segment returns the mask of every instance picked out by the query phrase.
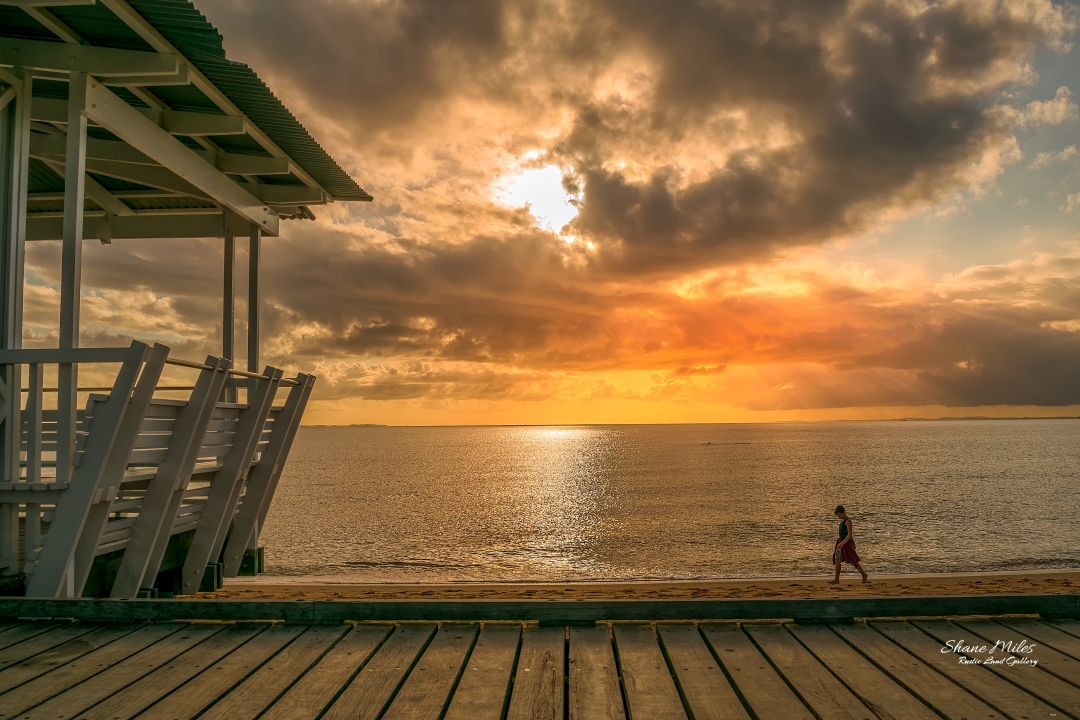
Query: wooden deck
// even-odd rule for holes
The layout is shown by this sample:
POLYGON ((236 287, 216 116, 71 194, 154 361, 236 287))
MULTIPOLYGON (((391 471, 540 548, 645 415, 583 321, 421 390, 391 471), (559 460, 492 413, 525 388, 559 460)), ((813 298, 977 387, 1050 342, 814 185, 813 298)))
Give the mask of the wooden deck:
MULTIPOLYGON (((48 621, 8 622, 0 625, 0 719, 73 718, 181 720, 187 718, 260 719, 489 719, 725 718, 797 720, 819 718, 954 718, 1080 718, 1080 620, 982 618, 801 625, 781 622, 623 623, 562 627, 514 623, 376 623, 318 625, 242 622, 111 624, 48 621), (962 639, 970 646, 1022 641, 1034 649, 1013 655, 1038 661, 1032 664, 963 664, 960 655, 940 652, 946 641, 962 639)), ((972 649, 964 658, 984 660, 987 654, 972 649)))

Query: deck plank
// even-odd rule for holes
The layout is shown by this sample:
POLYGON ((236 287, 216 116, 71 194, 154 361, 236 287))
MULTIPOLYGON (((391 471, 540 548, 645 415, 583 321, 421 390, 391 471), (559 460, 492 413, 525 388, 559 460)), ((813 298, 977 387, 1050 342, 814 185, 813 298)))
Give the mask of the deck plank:
POLYGON ((952 653, 942 653, 942 644, 909 623, 901 621, 872 622, 872 627, 975 695, 1009 716, 1016 718, 1048 718, 1057 716, 1056 709, 1050 706, 979 665, 960 663, 960 656, 952 653))
POLYGON ((813 716, 802 702, 785 683, 749 639, 741 628, 733 623, 705 624, 701 626, 703 634, 743 697, 760 720, 813 720, 813 716))
POLYGON ((203 675, 205 671, 213 669, 222 659, 267 629, 265 625, 239 623, 230 625, 142 678, 78 715, 79 720, 126 720, 136 715, 197 676, 207 684, 208 693, 216 689, 213 682, 203 675))
POLYGON ((673 679, 652 627, 646 624, 617 625, 613 628, 617 655, 623 681, 628 713, 632 718, 649 718, 659 720, 684 720, 687 716, 673 679))
POLYGON ((808 705, 821 720, 875 720, 872 712, 854 695, 843 684, 780 625, 771 622, 768 624, 743 624, 744 630, 808 705))
POLYGON ((251 674, 303 631, 304 627, 290 626, 272 626, 220 659, 212 667, 190 679, 139 716, 141 720, 183 720, 196 716, 228 691, 227 698, 232 698, 233 692, 229 690, 251 674))
POLYGON ((462 667, 479 629, 476 625, 443 624, 437 632, 394 699, 382 720, 410 720, 414 718, 439 718, 450 702, 450 694, 462 671, 462 667))
MULTIPOLYGON (((228 720, 241 720, 255 718, 321 657, 348 629, 343 626, 315 626, 307 629, 206 711, 199 718, 209 720, 221 718, 228 720)), ((160 720, 170 720, 170 716, 162 715, 160 720)), ((298 632, 306 629, 300 626, 298 632)))
POLYGON ((43 621, 39 620, 21 624, 0 635, 0 651, 5 649, 53 629, 59 627, 68 625, 73 623, 62 623, 51 621, 43 621))
POLYGON ((0 671, 0 694, 36 678, 134 631, 136 626, 104 626, 40 653, 0 671))
MULTIPOLYGON (((84 710, 117 693, 132 683, 147 675, 185 651, 221 631, 221 626, 203 625, 189 625, 172 632, 145 648, 114 664, 106 662, 103 658, 91 658, 98 653, 92 653, 84 659, 88 662, 100 661, 97 674, 75 686, 53 684, 55 673, 50 673, 34 681, 30 685, 44 681, 51 686, 51 698, 25 715, 20 714, 21 718, 49 720, 62 720, 73 717, 84 710)), ((139 633, 134 633, 113 644, 123 643, 139 633)), ((19 692, 29 686, 23 686, 15 692, 19 692)))
POLYGON ((521 626, 485 625, 480 632, 444 720, 500 720, 506 706, 512 674, 521 636, 521 626))
POLYGON ((325 720, 374 720, 380 716, 404 680, 437 628, 433 625, 402 625, 397 628, 333 704, 325 716, 325 720))
MULTIPOLYGON (((1044 644, 1038 644, 1031 657, 1038 660, 1038 667, 1074 685, 1080 686, 1080 662, 1044 644)), ((965 621, 956 621, 959 626, 979 636, 992 645, 996 641, 1001 641, 1017 643, 1025 639, 1030 646, 1032 641, 1011 628, 996 622, 987 620, 965 621)), ((997 655, 1002 656, 1007 653, 999 649, 997 655)), ((1019 653, 1014 653, 1019 657, 1024 657, 1019 653)))
POLYGON ((8 668, 32 657, 84 635, 98 628, 95 624, 68 623, 34 636, 4 649, 0 655, 0 670, 8 668))
POLYGON ((675 671, 676 679, 685 703, 695 720, 749 720, 749 716, 734 690, 709 650, 696 626, 685 624, 667 624, 657 623, 657 629, 663 649, 675 671))
MULTIPOLYGON (((1014 620, 1000 620, 1000 624, 1020 633, 1034 641, 1069 656, 1074 660, 1080 660, 1080 639, 1061 630, 1033 619, 1016 619, 1014 620)), ((1038 649, 1032 654, 1038 657, 1038 649)))
MULTIPOLYGON (((9 719, 39 704, 124 660, 183 628, 180 624, 163 624, 146 626, 43 674, 23 683, 0 696, 0 719, 9 719)), ((6 672, 16 672, 19 668, 11 668, 6 672)))
POLYGON ((524 631, 506 720, 562 720, 564 709, 565 647, 565 629, 561 627, 539 627, 527 626, 524 631))
POLYGON ((841 679, 845 685, 863 701, 881 720, 929 720, 940 716, 910 694, 846 643, 828 628, 823 626, 794 624, 787 627, 793 636, 841 679))
POLYGON ((1049 625, 1080 639, 1080 620, 1068 619, 1059 619, 1055 620, 1048 620, 1044 621, 1049 625))
POLYGON ((569 720, 625 720, 626 716, 620 684, 618 670, 613 650, 610 630, 607 626, 571 628, 569 635, 569 720))
POLYGON ((394 628, 389 625, 357 625, 338 642, 282 696, 261 716, 259 720, 315 720, 353 676, 372 656, 394 628))
POLYGON ((995 710, 924 663, 863 623, 835 626, 833 630, 868 657, 880 668, 941 714, 955 720, 992 720, 999 717, 995 710))
MULTIPOLYGON (((1080 717, 1080 689, 1047 672, 1023 665, 983 665, 997 675, 1018 685, 1049 704, 1071 714, 1075 717, 1080 717)), ((989 647, 992 643, 987 642, 970 632, 947 620, 912 621, 911 622, 943 645, 950 640, 963 640, 966 646, 983 645, 989 647)), ((982 661, 986 660, 990 653, 969 652, 969 656, 982 661)))

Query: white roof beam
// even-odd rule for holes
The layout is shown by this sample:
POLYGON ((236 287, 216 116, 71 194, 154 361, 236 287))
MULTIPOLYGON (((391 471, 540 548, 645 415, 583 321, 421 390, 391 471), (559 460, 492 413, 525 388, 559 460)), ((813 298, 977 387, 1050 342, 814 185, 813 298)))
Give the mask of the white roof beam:
POLYGON ((179 72, 179 62, 176 55, 31 40, 0 38, 0 65, 19 66, 35 70, 58 72, 84 72, 97 77, 141 75, 146 76, 176 76, 179 72))
MULTIPOLYGON (((124 0, 101 0, 102 4, 108 8, 158 52, 176 55, 181 61, 190 65, 192 64, 148 22, 140 15, 124 0)), ((218 88, 195 67, 191 66, 190 75, 192 83, 227 114, 244 117, 243 112, 218 88)), ((287 154, 253 123, 249 121, 248 132, 262 147, 275 157, 288 158, 287 154)), ((292 173, 311 188, 322 188, 306 171, 296 165, 292 173)))
MULTIPOLYGON (((289 174, 289 162, 285 159, 228 153, 223 151, 194 151, 223 172, 236 175, 250 174, 269 175, 269 174, 289 174)), ((152 158, 122 142, 87 138, 87 160, 105 160, 146 165, 159 165, 152 158)), ((65 142, 62 135, 47 135, 36 133, 31 136, 31 155, 39 158, 63 160, 65 149, 65 142)))
MULTIPOLYGON (((181 197, 182 195, 178 193, 167 191, 161 191, 156 190, 134 190, 112 191, 113 195, 118 198, 125 199, 181 197)), ((39 193, 28 193, 28 200, 32 202, 35 201, 48 201, 63 200, 65 196, 63 192, 41 192, 39 193)))
POLYGON ((104 76, 100 78, 106 86, 139 87, 150 85, 155 86, 181 86, 190 84, 189 67, 186 63, 180 63, 177 74, 171 76, 137 75, 104 76))
POLYGON ((12 6, 19 7, 24 9, 38 7, 62 7, 95 4, 96 0, 0 0, 0 5, 5 6, 12 6))
MULTIPOLYGON (((132 109, 144 115, 169 133, 194 136, 217 135, 235 135, 244 134, 246 124, 242 118, 233 116, 177 111, 166 108, 133 108, 132 109)), ((67 122, 67 101, 62 99, 34 97, 32 103, 32 120, 61 124, 67 122)))
POLYGON ((63 40, 67 43, 76 45, 85 44, 84 40, 74 31, 49 11, 43 7, 35 5, 21 4, 22 9, 38 22, 63 40))
MULTIPOLYGON (((134 211, 88 175, 84 178, 85 186, 85 196, 90 198, 104 210, 113 215, 125 216, 134 215, 134 211)), ((65 162, 46 161, 47 165, 61 176, 65 176, 65 162)))
MULTIPOLYGON (((215 214, 142 215, 107 217, 100 212, 85 212, 84 240, 100 240, 99 225, 104 222, 108 222, 110 237, 114 239, 199 238, 219 238, 224 236, 223 216, 219 211, 215 214)), ((62 216, 41 217, 30 214, 27 220, 27 240, 58 240, 62 238, 62 216)))
POLYGON ((327 201, 326 193, 320 189, 301 186, 258 184, 244 187, 263 202, 273 205, 294 205, 321 204, 327 201))
POLYGON ((208 195, 192 184, 186 181, 168 169, 159 165, 143 165, 115 161, 95 159, 86 161, 86 171, 97 174, 137 183, 164 190, 203 199, 211 199, 208 195))
POLYGON ((256 198, 203 158, 121 99, 94 78, 87 78, 85 115, 138 150, 149 156, 226 207, 247 220, 268 235, 277 236, 279 231, 279 218, 276 212, 256 198))
POLYGON ((0 110, 2 110, 16 97, 17 91, 14 86, 9 86, 7 89, 0 93, 0 110))

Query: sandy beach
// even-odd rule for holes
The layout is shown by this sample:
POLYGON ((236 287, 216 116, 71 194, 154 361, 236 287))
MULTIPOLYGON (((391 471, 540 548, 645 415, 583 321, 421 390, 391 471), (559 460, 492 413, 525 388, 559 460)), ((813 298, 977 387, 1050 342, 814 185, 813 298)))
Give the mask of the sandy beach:
POLYGON ((862 584, 856 574, 842 576, 840 585, 828 584, 829 577, 803 577, 674 581, 532 583, 376 584, 347 583, 342 581, 294 580, 260 577, 225 580, 225 588, 214 593, 201 593, 199 597, 245 599, 350 599, 354 600, 397 599, 680 599, 857 596, 950 595, 1002 593, 1071 593, 1080 590, 1080 569, 1005 572, 893 575, 871 576, 869 584, 862 584))

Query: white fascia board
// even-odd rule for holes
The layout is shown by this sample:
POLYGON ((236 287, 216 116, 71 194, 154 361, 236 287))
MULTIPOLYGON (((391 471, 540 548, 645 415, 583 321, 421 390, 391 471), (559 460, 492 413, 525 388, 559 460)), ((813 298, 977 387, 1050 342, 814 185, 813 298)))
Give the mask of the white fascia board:
POLYGON ((155 53, 54 42, 5 38, 0 38, 0 65, 19 66, 35 70, 62 72, 78 71, 97 76, 176 76, 179 72, 179 63, 176 55, 155 53))
MULTIPOLYGON (((189 61, 148 22, 124 0, 101 0, 102 5, 109 9, 152 47, 159 52, 176 55, 181 61, 191 65, 189 61)), ((190 75, 192 83, 223 111, 227 114, 246 118, 243 112, 218 88, 195 67, 190 66, 190 75)), ((276 157, 287 158, 289 156, 259 128, 249 120, 249 134, 266 150, 276 157)), ((293 173, 309 187, 322 189, 320 185, 305 171, 297 166, 293 173)))
POLYGON ((279 220, 277 213, 241 187, 226 175, 121 99, 94 78, 87 78, 85 115, 110 131, 133 147, 152 158, 187 182, 198 188, 214 200, 229 208, 269 235, 278 236, 279 220))

